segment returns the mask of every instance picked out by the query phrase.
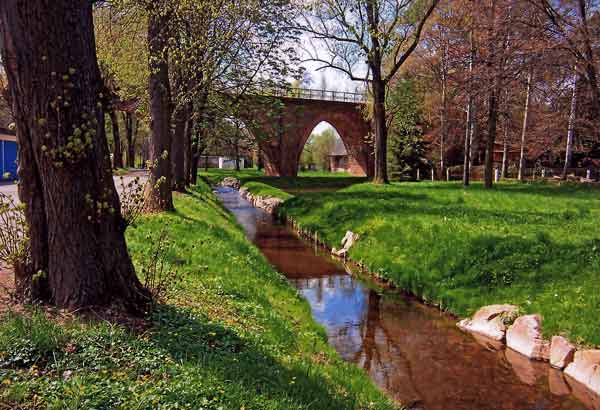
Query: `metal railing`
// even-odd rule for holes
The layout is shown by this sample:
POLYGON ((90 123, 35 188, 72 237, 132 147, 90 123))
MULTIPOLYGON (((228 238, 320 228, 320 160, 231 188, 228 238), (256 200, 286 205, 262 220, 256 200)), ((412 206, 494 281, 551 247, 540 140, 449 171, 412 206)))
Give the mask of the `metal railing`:
POLYGON ((263 89, 260 94, 266 96, 270 96, 286 98, 293 98, 311 100, 342 102, 355 103, 363 103, 367 102, 367 94, 363 93, 327 90, 310 89, 287 87, 280 87, 282 88, 263 89))

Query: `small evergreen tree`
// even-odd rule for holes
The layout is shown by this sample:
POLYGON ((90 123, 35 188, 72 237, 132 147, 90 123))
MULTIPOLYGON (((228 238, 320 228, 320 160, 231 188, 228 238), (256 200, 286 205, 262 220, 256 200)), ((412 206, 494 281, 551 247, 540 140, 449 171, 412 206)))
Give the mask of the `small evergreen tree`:
POLYGON ((422 124, 422 100, 416 91, 414 81, 410 79, 402 79, 390 89, 386 103, 389 114, 388 121, 390 134, 388 156, 388 174, 392 180, 415 179, 418 168, 422 171, 428 169, 425 153, 428 143, 423 139, 422 124))

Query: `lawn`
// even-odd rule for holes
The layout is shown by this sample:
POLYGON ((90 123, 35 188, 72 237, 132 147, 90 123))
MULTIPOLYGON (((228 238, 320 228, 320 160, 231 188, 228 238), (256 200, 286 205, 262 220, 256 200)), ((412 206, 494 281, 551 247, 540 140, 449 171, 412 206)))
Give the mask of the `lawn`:
MULTIPOLYGON (((589 186, 573 185, 502 183, 492 190, 487 190, 477 183, 465 190, 460 183, 399 183, 385 186, 357 183, 342 189, 314 192, 313 180, 308 182, 309 192, 299 193, 304 179, 300 177, 295 183, 296 195, 285 202, 282 211, 300 222, 304 228, 315 231, 330 245, 337 246, 347 229, 361 234, 361 239, 350 252, 350 257, 367 265, 371 271, 389 279, 399 287, 408 290, 461 316, 469 315, 484 305, 495 303, 513 303, 521 306, 524 312, 541 313, 544 317, 544 331, 546 335, 563 334, 582 344, 600 345, 600 190, 589 186)), ((272 183, 273 188, 281 188, 281 183, 272 183)))
POLYGON ((316 192, 331 191, 339 190, 360 182, 366 182, 366 178, 362 178, 354 177, 346 173, 336 173, 315 171, 299 172, 299 178, 293 177, 273 177, 265 176, 262 172, 255 169, 245 169, 238 172, 231 170, 209 169, 208 171, 200 172, 200 176, 204 178, 209 184, 216 185, 224 178, 228 176, 238 178, 246 188, 248 188, 252 193, 263 196, 267 195, 279 197, 286 200, 297 194, 310 191, 316 192))
POLYGON ((11 314, 0 321, 0 409, 215 409, 282 409, 393 409, 392 405, 375 387, 363 371, 342 361, 327 343, 324 330, 313 321, 309 306, 283 276, 273 270, 258 250, 246 240, 243 232, 231 215, 222 208, 206 184, 202 182, 190 194, 175 196, 176 212, 145 217, 128 230, 128 244, 139 270, 146 264, 163 231, 169 240, 166 257, 169 267, 178 271, 182 279, 172 288, 166 301, 153 312, 146 327, 134 330, 112 322, 68 317, 59 321, 46 311, 32 309, 24 314, 11 314))

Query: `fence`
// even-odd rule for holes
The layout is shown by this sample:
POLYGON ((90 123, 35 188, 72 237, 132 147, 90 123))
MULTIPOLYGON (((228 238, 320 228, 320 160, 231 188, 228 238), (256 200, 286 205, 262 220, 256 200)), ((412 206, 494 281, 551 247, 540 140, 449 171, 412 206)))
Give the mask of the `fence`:
MULTIPOLYGON (((538 168, 524 168, 523 177, 527 179, 531 179, 550 178, 562 176, 563 168, 540 167, 538 168)), ((589 173, 589 178, 595 181, 600 180, 600 169, 596 168, 567 168, 567 176, 578 178, 587 178, 589 173)), ((463 176, 463 165, 455 166, 447 168, 448 175, 446 177, 451 180, 460 180, 463 176)), ((483 179, 484 171, 484 166, 471 166, 470 178, 476 180, 483 179)), ((517 178, 518 174, 518 169, 512 165, 508 170, 508 178, 517 178)))
POLYGON ((339 91, 327 90, 310 89, 287 87, 280 87, 282 88, 265 89, 261 90, 260 95, 288 98, 293 98, 311 100, 342 102, 355 103, 365 103, 367 100, 367 94, 363 93, 339 91))

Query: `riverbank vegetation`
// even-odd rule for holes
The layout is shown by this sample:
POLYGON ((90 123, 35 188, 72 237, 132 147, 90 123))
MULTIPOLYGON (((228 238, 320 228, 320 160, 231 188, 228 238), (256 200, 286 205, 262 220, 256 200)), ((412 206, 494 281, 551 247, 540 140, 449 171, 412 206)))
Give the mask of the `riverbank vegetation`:
POLYGON ((138 271, 142 272, 157 249, 157 243, 162 243, 166 271, 176 271, 178 279, 170 289, 166 300, 152 312, 149 321, 138 320, 133 328, 93 317, 77 317, 56 311, 30 310, 7 314, 0 323, 0 408, 97 409, 283 409, 393 409, 391 405, 361 370, 342 361, 328 345, 323 329, 312 320, 309 306, 280 274, 274 271, 257 249, 247 241, 242 230, 218 202, 206 184, 201 183, 188 194, 175 195, 177 211, 143 217, 127 234, 129 249, 138 271))
MULTIPOLYGON (((600 286, 597 280, 600 270, 600 238, 597 223, 600 218, 600 190, 588 185, 574 185, 501 183, 494 191, 485 190, 481 184, 475 184, 466 191, 459 183, 405 183, 379 187, 359 182, 340 190, 325 190, 298 194, 303 178, 296 181, 296 196, 283 204, 282 212, 299 222, 303 228, 319 232, 319 237, 331 246, 337 246, 348 229, 362 237, 350 251, 350 257, 367 265, 369 270, 390 280, 396 285, 461 316, 471 314, 481 306, 494 303, 515 303, 527 312, 541 313, 544 317, 544 330, 548 335, 564 333, 581 343, 600 344, 600 319, 596 313, 600 302, 600 286)), ((263 178, 262 182, 280 190, 284 183, 274 178, 263 178)))

